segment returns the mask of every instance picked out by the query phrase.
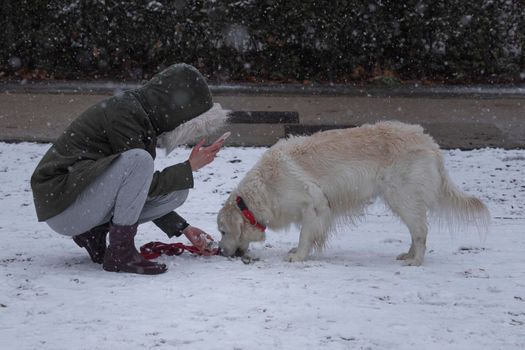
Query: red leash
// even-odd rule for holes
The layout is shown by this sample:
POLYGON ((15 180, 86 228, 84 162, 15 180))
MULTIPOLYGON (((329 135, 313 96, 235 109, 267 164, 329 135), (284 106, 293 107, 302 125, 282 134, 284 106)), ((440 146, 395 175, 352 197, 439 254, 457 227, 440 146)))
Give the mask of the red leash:
MULTIPOLYGON (((169 256, 177 255, 181 255, 185 250, 193 254, 202 255, 202 253, 197 247, 193 246, 186 245, 180 242, 174 243, 150 242, 140 247, 140 253, 144 258, 149 260, 157 258, 163 254, 169 256)), ((212 254, 210 255, 219 255, 219 248, 215 248, 210 251, 212 254)))

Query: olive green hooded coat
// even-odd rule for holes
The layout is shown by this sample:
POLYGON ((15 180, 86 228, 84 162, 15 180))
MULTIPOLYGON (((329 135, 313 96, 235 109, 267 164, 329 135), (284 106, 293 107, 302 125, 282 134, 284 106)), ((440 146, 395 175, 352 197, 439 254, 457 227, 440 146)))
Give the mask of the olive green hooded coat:
MULTIPOLYGON (((43 157, 32 175, 31 184, 38 221, 44 221, 60 213, 73 203, 76 197, 124 151, 137 148, 144 149, 155 159, 158 136, 207 111, 212 107, 212 98, 204 77, 194 67, 184 64, 175 64, 155 76, 141 88, 121 94, 100 102, 89 108, 71 123, 43 157)), ((191 168, 188 161, 155 172, 149 191, 149 196, 157 196, 193 187, 193 177, 191 168)), ((174 213, 165 218, 182 219, 174 213)))

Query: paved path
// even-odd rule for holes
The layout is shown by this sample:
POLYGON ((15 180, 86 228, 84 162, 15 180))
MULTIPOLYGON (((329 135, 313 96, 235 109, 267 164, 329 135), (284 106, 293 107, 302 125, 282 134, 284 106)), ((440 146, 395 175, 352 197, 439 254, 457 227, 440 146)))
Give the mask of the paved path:
MULTIPOLYGON (((388 89, 371 87, 364 89, 340 86, 316 87, 251 85, 222 85, 212 87, 214 99, 225 107, 237 111, 273 112, 265 115, 274 116, 282 112, 296 112, 299 118, 298 123, 266 123, 264 119, 265 113, 259 113, 252 119, 231 125, 233 136, 229 140, 229 145, 250 146, 271 145, 279 139, 293 133, 308 133, 327 128, 354 126, 379 120, 392 119, 423 125, 428 131, 445 148, 457 148, 468 149, 486 147, 525 148, 525 89, 508 87, 439 88, 417 87, 408 87, 388 89)), ((137 84, 91 83, 69 83, 45 84, 0 84, 0 141, 25 141, 48 142, 54 140, 72 119, 92 104, 125 89, 134 88, 137 84)))

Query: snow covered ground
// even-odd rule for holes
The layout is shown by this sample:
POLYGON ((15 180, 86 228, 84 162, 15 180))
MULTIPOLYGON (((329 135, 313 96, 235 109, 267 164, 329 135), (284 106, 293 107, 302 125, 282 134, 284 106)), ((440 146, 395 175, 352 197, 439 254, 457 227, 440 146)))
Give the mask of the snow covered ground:
MULTIPOLYGON (((298 231, 268 232, 267 242, 252 245, 251 255, 261 259, 247 266, 239 260, 220 257, 201 257, 189 254, 159 259, 170 267, 167 273, 154 277, 105 272, 68 238, 54 233, 44 224, 36 222, 29 182, 30 174, 49 145, 0 143, 0 342, 2 348, 22 350, 99 349, 293 349, 525 349, 525 152, 490 149, 471 151, 443 151, 452 178, 460 188, 481 198, 489 206, 493 220, 487 240, 482 241, 474 231, 451 234, 437 227, 431 229, 425 263, 420 267, 406 267, 394 257, 408 249, 410 239, 406 228, 380 204, 374 205, 362 222, 335 237, 327 250, 302 263, 287 263, 282 260, 298 240, 298 231)), ((225 148, 216 161, 196 174, 196 189, 191 191, 189 201, 178 211, 191 223, 208 231, 218 239, 215 218, 222 201, 265 149, 225 148)), ((169 241, 154 225, 139 227, 138 245, 154 240, 169 241)), ((159 156, 158 168, 186 159, 190 150, 181 148, 168 158, 159 156)))

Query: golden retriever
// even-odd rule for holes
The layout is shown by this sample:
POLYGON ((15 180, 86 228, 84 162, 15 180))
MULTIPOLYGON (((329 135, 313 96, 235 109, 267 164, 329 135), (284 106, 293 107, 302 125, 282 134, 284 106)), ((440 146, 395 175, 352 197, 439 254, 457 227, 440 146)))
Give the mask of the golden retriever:
POLYGON ((426 134, 420 126, 388 121, 354 128, 334 130, 317 133, 311 136, 293 137, 281 140, 264 153, 256 165, 249 171, 229 197, 219 212, 217 220, 222 237, 219 245, 224 256, 245 255, 250 242, 264 240, 266 226, 276 231, 296 223, 300 228, 299 245, 288 253, 287 260, 291 262, 306 260, 312 248, 322 249, 330 233, 340 224, 351 222, 377 197, 381 198, 392 211, 408 227, 411 237, 411 244, 408 252, 397 256, 408 265, 421 266, 425 255, 428 226, 427 217, 432 214, 445 219, 449 224, 474 223, 480 231, 486 231, 490 218, 488 209, 478 198, 464 194, 452 183, 445 169, 440 149, 432 137, 426 134))

